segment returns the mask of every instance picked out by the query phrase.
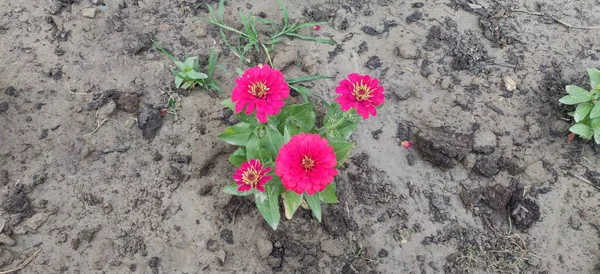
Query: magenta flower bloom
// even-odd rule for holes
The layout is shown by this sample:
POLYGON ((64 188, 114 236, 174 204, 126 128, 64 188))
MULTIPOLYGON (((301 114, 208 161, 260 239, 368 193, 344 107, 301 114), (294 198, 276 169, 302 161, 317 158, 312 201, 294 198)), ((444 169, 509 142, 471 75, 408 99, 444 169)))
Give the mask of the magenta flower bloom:
POLYGON ((264 185, 273 177, 266 175, 270 170, 270 167, 263 168, 263 164, 261 164, 259 160, 252 159, 248 161, 241 164, 240 168, 237 169, 233 176, 233 178, 238 186, 238 192, 242 192, 251 190, 252 188, 256 188, 259 192, 264 192, 264 185))
POLYGON ((299 194, 307 193, 308 195, 312 195, 316 192, 321 192, 332 182, 334 177, 337 173, 336 166, 337 165, 336 156, 332 147, 328 145, 328 140, 319 136, 318 134, 310 134, 302 133, 292 137, 290 141, 280 148, 279 152, 276 159, 276 169, 275 173, 280 177, 285 189, 293 191, 299 194))
POLYGON ((285 104, 284 100, 289 96, 290 91, 287 82, 285 82, 283 74, 280 71, 272 69, 269 65, 260 65, 255 67, 247 69, 242 76, 235 80, 237 86, 233 89, 231 99, 235 104, 235 112, 240 113, 245 107, 245 113, 249 115, 256 110, 256 117, 260 123, 266 123, 268 120, 267 116, 277 115, 285 104))
POLYGON ((358 114, 360 114, 364 119, 368 119, 369 115, 376 116, 376 107, 380 106, 384 101, 384 89, 381 85, 380 87, 378 79, 372 78, 368 75, 363 76, 356 73, 350 73, 347 79, 341 80, 335 92, 341 95, 335 100, 340 104, 342 111, 347 111, 351 108, 355 108, 358 114))

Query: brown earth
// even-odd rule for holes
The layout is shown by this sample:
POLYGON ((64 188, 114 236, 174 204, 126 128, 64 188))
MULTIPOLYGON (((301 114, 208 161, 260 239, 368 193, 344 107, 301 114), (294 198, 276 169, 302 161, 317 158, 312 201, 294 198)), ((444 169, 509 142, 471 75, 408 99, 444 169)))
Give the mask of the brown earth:
MULTIPOLYGON (((577 139, 567 142, 570 109, 557 103, 568 83, 588 87, 585 68, 600 66, 600 30, 566 27, 597 25, 600 6, 597 0, 516 1, 466 0, 428 1, 286 1, 292 21, 329 21, 320 31, 306 30, 302 34, 329 37, 339 43, 335 46, 288 39, 275 48, 274 63, 289 77, 320 73, 334 77, 307 84, 314 93, 333 100, 333 86, 353 71, 377 76, 386 88, 387 103, 377 116, 361 124, 353 137, 356 147, 337 179, 340 204, 324 207, 323 223, 318 223, 308 211, 300 210, 292 221, 283 220, 277 232, 268 227, 249 199, 229 196, 221 192, 235 169, 226 161, 231 148, 214 137, 234 120, 218 103, 230 95, 238 60, 222 43, 214 26, 207 25, 205 3, 216 7, 218 1, 157 1, 22 0, 0 2, 0 259, 0 272, 13 269, 39 249, 35 258, 19 273, 497 273, 598 273, 600 262, 600 172, 600 146, 577 139), (221 53, 220 61, 230 73, 216 72, 225 95, 198 89, 188 92, 173 89, 172 62, 151 45, 152 38, 178 56, 206 56, 212 47, 221 53), (170 93, 178 93, 183 101, 178 115, 161 116, 158 110, 170 93), (410 139, 415 145, 406 151, 399 143, 410 139)), ((237 9, 280 21, 280 10, 275 0, 232 2, 226 8, 226 22, 237 26, 237 9)), ((259 54, 251 61, 266 62, 259 54)))

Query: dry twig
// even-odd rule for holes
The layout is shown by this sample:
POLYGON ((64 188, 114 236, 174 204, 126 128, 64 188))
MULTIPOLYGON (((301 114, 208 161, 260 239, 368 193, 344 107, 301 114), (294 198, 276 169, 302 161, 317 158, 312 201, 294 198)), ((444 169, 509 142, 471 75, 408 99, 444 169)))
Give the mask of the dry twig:
POLYGON ((5 271, 0 272, 0 274, 8 274, 16 272, 22 269, 30 263, 38 255, 41 250, 42 249, 38 249, 34 252, 33 252, 31 256, 30 256, 25 260, 16 268, 11 270, 5 271))
POLYGON ((587 30, 596 29, 600 29, 600 26, 575 26, 565 22, 557 18, 544 13, 528 11, 529 10, 517 9, 510 9, 511 12, 518 12, 536 16, 546 17, 550 18, 554 21, 562 25, 568 29, 580 29, 587 30))

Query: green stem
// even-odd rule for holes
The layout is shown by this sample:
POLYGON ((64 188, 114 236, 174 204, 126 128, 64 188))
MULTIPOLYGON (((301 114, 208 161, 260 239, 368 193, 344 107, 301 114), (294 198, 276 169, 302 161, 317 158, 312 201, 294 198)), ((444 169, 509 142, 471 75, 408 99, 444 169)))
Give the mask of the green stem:
POLYGON ((273 68, 273 66, 271 58, 268 50, 265 45, 261 43, 262 47, 263 47, 268 58, 269 63, 272 68, 273 68))

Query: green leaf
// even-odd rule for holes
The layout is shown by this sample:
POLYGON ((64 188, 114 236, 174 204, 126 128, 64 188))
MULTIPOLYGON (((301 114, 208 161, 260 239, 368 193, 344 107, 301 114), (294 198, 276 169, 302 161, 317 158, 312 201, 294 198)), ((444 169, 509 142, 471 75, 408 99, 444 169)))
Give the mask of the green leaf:
POLYGON ((186 70, 186 67, 184 63, 180 61, 174 61, 174 62, 179 70, 183 71, 186 70))
POLYGON ((587 102, 586 103, 582 103, 577 106, 575 111, 574 118, 576 123, 580 122, 581 121, 586 118, 592 109, 593 105, 591 103, 587 102))
POLYGON ((600 71, 594 68, 588 68, 588 71, 587 69, 589 76, 592 90, 593 89, 597 89, 600 84, 600 71))
POLYGON ((319 193, 320 200, 325 203, 332 204, 339 203, 339 201, 336 195, 336 182, 334 181, 325 188, 325 190, 319 193))
POLYGON ((199 57, 188 57, 185 61, 184 65, 186 69, 190 70, 193 69, 195 60, 196 59, 199 57))
POLYGON ((220 0, 218 10, 218 14, 220 22, 223 22, 224 10, 224 2, 225 2, 224 0, 220 0))
POLYGON ((183 83, 184 79, 181 78, 176 76, 174 80, 175 88, 179 89, 183 83))
POLYGON ((320 198, 317 192, 313 195, 308 196, 305 192, 304 196, 316 219, 320 222, 322 221, 321 214, 322 216, 321 203, 320 198))
POLYGON ((285 81, 289 84, 294 84, 304 82, 308 82, 313 81, 318 79, 322 79, 331 78, 331 76, 318 74, 319 75, 313 75, 295 78, 293 78, 285 81))
POLYGON ((157 42, 153 40, 152 41, 156 48, 158 49, 165 54, 168 58, 177 63, 178 62, 182 63, 179 60, 165 49, 159 46, 157 42))
POLYGON ((596 119, 592 119, 589 124, 593 131, 594 130, 600 130, 600 118, 594 118, 596 119))
POLYGON ((237 190, 239 186, 234 182, 226 186, 223 191, 224 191, 224 193, 236 196, 247 196, 253 193, 253 191, 252 190, 241 192, 237 191, 237 190))
POLYGON ((569 95, 583 95, 589 93, 589 91, 578 86, 574 85, 568 85, 567 87, 566 85, 566 90, 569 95))
POLYGON ((287 105, 282 108, 280 114, 274 117, 274 121, 278 121, 281 123, 278 127, 282 132, 285 124, 293 123, 301 128, 301 132, 310 132, 314 128, 316 121, 316 115, 314 111, 314 105, 310 103, 300 105, 287 105))
POLYGON ((348 158, 349 158, 351 150, 353 146, 353 144, 352 143, 340 140, 336 140, 332 141, 330 139, 329 144, 329 145, 333 147, 334 152, 336 155, 336 159, 338 167, 339 166, 343 165, 348 158))
POLYGON ((191 87, 194 83, 193 81, 185 81, 181 87, 183 89, 187 89, 191 87))
POLYGON ((247 161, 246 152, 246 151, 245 147, 239 147, 235 152, 230 155, 229 160, 234 166, 239 167, 242 163, 247 161))
POLYGON ((246 152, 247 160, 254 159, 259 159, 262 163, 266 163, 272 160, 272 159, 269 153, 266 149, 267 148, 263 147, 259 138, 256 133, 252 133, 249 138, 246 145, 246 152))
POLYGON ((569 131, 574 133, 578 135, 582 138, 588 140, 590 140, 594 134, 594 133, 590 127, 584 124, 580 123, 578 124, 576 124, 569 128, 569 131))
POLYGON ((284 139, 281 133, 272 125, 268 124, 265 129, 264 136, 262 136, 260 143, 266 150, 269 154, 272 160, 276 158, 279 150, 284 143, 284 139))
POLYGON ((289 23, 289 19, 287 7, 285 5, 282 0, 277 0, 280 5, 282 9, 284 24, 284 29, 287 28, 287 27, 289 23))
POLYGON ((291 124, 286 124, 284 128, 284 132, 283 136, 284 140, 284 144, 288 142, 291 138, 291 137, 300 133, 301 133, 301 127, 295 124, 293 124, 289 123, 291 124))
MULTIPOLYGON (((323 127, 325 129, 325 133, 328 138, 337 139, 339 138, 348 139, 351 135, 358 125, 359 121, 357 118, 352 115, 346 115, 341 109, 340 105, 336 102, 331 104, 328 108, 327 112, 324 118, 323 127)), ((353 114, 354 110, 348 110, 352 112, 353 114)))
POLYGON ((600 102, 596 102, 593 107, 590 113, 590 119, 592 119, 600 117, 600 102))
POLYGON ((562 97, 559 101, 564 104, 571 105, 590 101, 592 100, 592 96, 590 92, 580 87, 573 85, 568 85, 567 87, 566 85, 566 90, 569 95, 562 97))
POLYGON ((286 218, 291 220, 295 212, 302 203, 303 199, 303 196, 296 193, 290 190, 286 191, 282 194, 285 213, 286 218))
POLYGON ((253 131, 253 125, 242 122, 234 125, 226 128, 222 134, 216 136, 221 139, 230 144, 238 146, 245 146, 249 138, 253 131))
POLYGON ((596 129, 595 131, 594 129, 594 139, 596 143, 596 144, 600 144, 600 130, 596 129))
POLYGON ((336 45, 336 42, 332 40, 319 38, 314 37, 310 36, 306 36, 291 32, 287 32, 286 35, 299 38, 299 39, 321 43, 332 45, 336 45))
POLYGON ((276 230, 280 220, 279 203, 279 195, 282 190, 282 185, 275 180, 270 180, 272 181, 265 185, 265 189, 266 199, 262 200, 263 196, 259 195, 255 195, 256 205, 259 211, 264 218, 271 227, 276 230))

